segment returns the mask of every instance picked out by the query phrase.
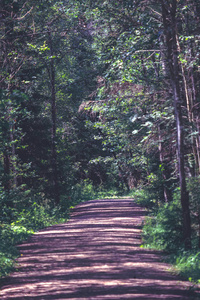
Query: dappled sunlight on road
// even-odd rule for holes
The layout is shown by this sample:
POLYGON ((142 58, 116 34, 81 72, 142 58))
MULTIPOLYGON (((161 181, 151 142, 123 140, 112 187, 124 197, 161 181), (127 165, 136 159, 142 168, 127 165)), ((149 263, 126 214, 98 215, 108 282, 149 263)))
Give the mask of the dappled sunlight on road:
POLYGON ((90 201, 79 205, 75 208, 69 223, 52 226, 33 235, 30 240, 19 246, 22 255, 18 260, 18 272, 13 273, 5 282, 0 295, 0 299, 14 299, 18 300, 31 299, 112 299, 193 299, 189 291, 190 284, 179 280, 168 272, 169 266, 161 262, 161 257, 158 252, 141 248, 140 244, 141 224, 146 212, 129 199, 102 200, 90 201))

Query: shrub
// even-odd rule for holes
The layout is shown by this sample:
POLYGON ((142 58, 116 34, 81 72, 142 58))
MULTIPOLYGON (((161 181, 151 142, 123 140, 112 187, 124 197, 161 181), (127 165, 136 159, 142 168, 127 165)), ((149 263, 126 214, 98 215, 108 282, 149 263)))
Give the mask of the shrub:
POLYGON ((15 245, 21 242, 26 239, 29 235, 33 233, 33 230, 27 230, 25 227, 21 226, 17 226, 13 224, 9 225, 10 224, 1 224, 0 227, 0 277, 5 276, 12 270, 14 266, 15 260, 19 253, 15 245))
POLYGON ((135 189, 131 194, 131 195, 134 199, 136 203, 140 205, 149 209, 157 209, 158 205, 158 201, 157 200, 156 195, 153 195, 155 194, 149 192, 149 190, 145 189, 135 189))
MULTIPOLYGON (((13 218, 8 217, 3 219, 4 222, 0 223, 0 277, 8 275, 12 270, 15 264, 15 260, 19 254, 15 246, 24 240, 35 231, 41 228, 66 221, 66 218, 64 218, 64 214, 60 212, 60 208, 52 208, 47 205, 40 205, 35 202, 28 208, 24 208, 19 212, 15 209, 10 209, 9 212, 12 211, 14 216, 13 218), (5 221, 4 219, 12 221, 11 223, 5 221)), ((4 205, 3 207, 6 212, 7 207, 4 205)))
POLYGON ((167 252, 171 252, 175 251, 183 246, 183 240, 182 217, 181 208, 178 202, 174 202, 163 204, 158 210, 156 216, 151 216, 146 218, 145 224, 143 228, 143 240, 145 245, 149 247, 154 248, 161 250, 166 250, 167 252))
POLYGON ((180 275, 190 281, 192 281, 196 283, 200 283, 200 252, 184 251, 182 250, 170 256, 169 262, 173 264, 174 265, 177 272, 180 275))

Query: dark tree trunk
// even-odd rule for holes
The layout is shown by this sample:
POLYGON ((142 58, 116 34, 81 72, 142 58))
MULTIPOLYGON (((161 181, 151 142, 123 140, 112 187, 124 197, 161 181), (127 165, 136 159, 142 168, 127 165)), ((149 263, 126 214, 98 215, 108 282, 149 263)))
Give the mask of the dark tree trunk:
POLYGON ((8 126, 5 126, 2 132, 6 146, 4 145, 3 161, 4 167, 4 187, 5 191, 9 193, 11 189, 15 189, 17 186, 16 158, 15 143, 14 144, 15 137, 15 131, 14 122, 12 114, 12 103, 9 99, 15 85, 14 81, 15 65, 9 55, 15 48, 14 44, 15 40, 14 23, 14 19, 13 15, 18 12, 18 5, 13 4, 9 4, 8 1, 2 1, 0 9, 1 9, 1 22, 2 26, 1 29, 4 34, 4 38, 2 41, 0 50, 1 52, 2 71, 2 75, 1 79, 2 84, 1 88, 3 89, 6 94, 7 102, 5 110, 5 121, 8 126), (7 80, 2 80, 4 78, 7 80))
POLYGON ((51 106, 52 126, 52 143, 51 156, 52 174, 53 194, 54 199, 56 204, 59 204, 60 200, 59 187, 58 180, 57 159, 56 138, 56 101, 55 80, 55 71, 54 60, 53 55, 54 57, 53 45, 50 28, 49 29, 49 41, 51 58, 50 65, 50 76, 51 96, 51 106))
POLYGON ((4 190, 8 193, 9 193, 11 188, 10 175, 10 157, 8 153, 8 149, 4 150, 3 158, 4 162, 4 190))
POLYGON ((159 146, 158 144, 159 156, 160 162, 162 166, 162 176, 164 184, 163 185, 163 191, 164 199, 166 203, 171 201, 172 199, 172 195, 171 191, 165 184, 165 183, 170 177, 169 171, 166 170, 166 168, 164 158, 164 151, 162 143, 162 139, 160 125, 158 125, 158 130, 159 146))
POLYGON ((176 36, 176 0, 171 0, 171 5, 167 5, 165 1, 162 1, 162 13, 167 50, 168 60, 169 72, 173 94, 174 106, 175 118, 176 122, 177 138, 177 151, 179 171, 179 178, 181 194, 181 201, 183 216, 184 237, 185 245, 186 250, 191 248, 191 222, 190 217, 189 198, 189 194, 186 188, 186 180, 184 164, 184 134, 182 113, 181 106, 183 102, 181 98, 180 87, 179 75, 179 71, 178 50, 176 36))

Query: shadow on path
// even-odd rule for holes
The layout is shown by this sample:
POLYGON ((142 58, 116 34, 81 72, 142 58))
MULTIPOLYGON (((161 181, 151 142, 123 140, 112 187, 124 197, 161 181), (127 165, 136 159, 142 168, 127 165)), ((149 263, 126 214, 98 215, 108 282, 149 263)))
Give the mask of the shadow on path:
POLYGON ((18 272, 13 273, 10 277, 6 279, 0 293, 0 299, 13 299, 18 300, 29 299, 50 299, 54 300, 63 299, 175 299, 197 299, 190 291, 190 283, 182 281, 168 272, 169 265, 162 263, 159 252, 140 248, 141 223, 145 216, 145 211, 129 199, 105 199, 89 201, 79 205, 75 208, 68 223, 52 226, 33 235, 30 240, 19 246, 21 256, 18 260, 18 272))

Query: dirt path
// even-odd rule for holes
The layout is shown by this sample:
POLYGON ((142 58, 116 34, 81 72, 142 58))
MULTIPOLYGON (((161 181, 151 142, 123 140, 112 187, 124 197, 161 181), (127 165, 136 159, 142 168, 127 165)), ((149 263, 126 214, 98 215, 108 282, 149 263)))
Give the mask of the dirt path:
POLYGON ((140 226, 145 214, 144 210, 139 207, 129 199, 105 200, 89 201, 76 207, 69 222, 65 224, 52 226, 33 235, 30 240, 19 247, 22 255, 19 259, 19 271, 14 273, 5 281, 0 293, 0 299, 12 299, 19 300, 28 299, 51 300, 66 299, 178 299, 198 299, 189 290, 191 284, 180 280, 168 272, 169 266, 161 262, 160 255, 154 251, 144 249, 139 247, 141 242, 140 237, 141 231, 140 226))

